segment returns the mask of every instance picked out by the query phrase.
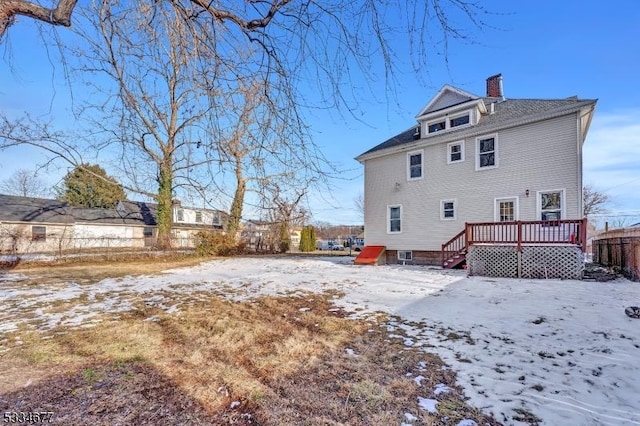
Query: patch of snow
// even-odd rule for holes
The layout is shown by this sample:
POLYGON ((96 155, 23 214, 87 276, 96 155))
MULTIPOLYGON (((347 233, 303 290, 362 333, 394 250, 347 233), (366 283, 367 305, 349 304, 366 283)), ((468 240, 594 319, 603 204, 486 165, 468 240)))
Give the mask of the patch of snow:
POLYGON ((347 355, 352 356, 356 356, 356 355, 353 349, 349 348, 346 348, 345 351, 347 355))
POLYGON ((433 392, 435 393, 433 394, 437 396, 445 393, 447 393, 452 391, 452 388, 451 388, 445 384, 441 383, 437 384, 436 385, 433 392))
POLYGON ((418 419, 417 417, 410 413, 405 413, 404 416, 407 421, 412 422, 418 419))
MULTIPOLYGON (((242 257, 210 261, 196 266, 171 270, 159 275, 108 279, 87 286, 64 282, 22 288, 17 280, 3 280, 0 287, 0 300, 3 310, 0 332, 12 331, 23 323, 43 329, 56 327, 62 321, 85 324, 93 320, 89 313, 116 313, 133 309, 137 300, 149 300, 161 294, 170 306, 156 306, 164 310, 179 308, 182 299, 192 301, 218 296, 237 301, 250 300, 265 295, 299 295, 306 298, 312 293, 336 291, 345 295, 339 299, 336 295, 333 302, 356 318, 370 318, 375 312, 384 312, 398 319, 384 326, 391 334, 401 329, 404 335, 393 334, 404 341, 409 335, 415 347, 426 347, 440 356, 457 374, 458 384, 462 386, 470 404, 508 424, 514 423, 515 409, 525 409, 540 418, 544 424, 640 424, 640 374, 640 328, 637 321, 626 316, 623 309, 640 299, 640 285, 623 279, 602 283, 571 280, 544 280, 467 277, 464 271, 393 265, 362 267, 350 264, 351 258, 301 258, 242 257), (49 313, 49 305, 61 301, 71 304, 65 312, 49 313)), ((429 368, 425 362, 419 368, 429 368)))
POLYGON ((234 409, 240 406, 242 404, 238 401, 233 401, 230 405, 230 409, 234 409))
POLYGON ((298 311, 301 312, 307 312, 311 310, 311 308, 305 307, 301 307, 303 308, 299 308, 298 311))
POLYGON ((436 408, 438 401, 434 399, 428 399, 426 398, 418 397, 418 404, 420 408, 428 412, 433 414, 437 413, 437 408, 436 408))
POLYGON ((477 422, 473 421, 475 420, 467 419, 463 419, 456 425, 459 426, 478 426, 477 422))
POLYGON ((420 374, 413 379, 415 383, 419 386, 423 385, 422 384, 422 381, 426 378, 420 374))

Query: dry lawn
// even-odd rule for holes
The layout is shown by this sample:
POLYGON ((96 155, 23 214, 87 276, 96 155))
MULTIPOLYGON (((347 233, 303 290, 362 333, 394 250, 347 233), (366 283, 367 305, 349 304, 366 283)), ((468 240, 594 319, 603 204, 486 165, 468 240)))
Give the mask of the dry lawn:
MULTIPOLYGON (((152 425, 159 424, 210 425, 396 425, 402 423, 406 412, 416 416, 415 425, 457 424, 463 418, 474 419, 480 424, 499 424, 465 404, 459 388, 455 387, 455 374, 436 356, 417 349, 405 347, 400 339, 388 339, 385 316, 362 320, 346 319, 345 314, 330 303, 336 294, 310 295, 300 297, 277 298, 265 297, 249 302, 233 302, 214 296, 204 300, 200 297, 182 306, 179 313, 170 314, 140 302, 134 310, 86 329, 56 329, 45 333, 27 328, 7 333, 2 340, 0 396, 0 409, 5 412, 53 412, 52 424, 97 425, 152 425), (438 396, 438 415, 432 415, 418 408, 417 397, 435 398, 432 391, 437 383, 447 383, 454 391, 438 396), (419 375, 425 376, 420 387, 412 378, 419 375)), ((157 265, 132 265, 67 266, 46 271, 30 270, 22 273, 68 279, 84 275, 89 281, 101 277, 155 272, 176 265, 170 262, 157 265)))

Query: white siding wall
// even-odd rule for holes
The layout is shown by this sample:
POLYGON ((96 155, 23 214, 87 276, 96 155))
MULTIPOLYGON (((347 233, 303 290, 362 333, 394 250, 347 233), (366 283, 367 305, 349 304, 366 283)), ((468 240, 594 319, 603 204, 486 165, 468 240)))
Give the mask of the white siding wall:
MULTIPOLYGON (((570 115, 497 132, 498 144, 498 168, 476 171, 476 137, 464 140, 465 162, 447 165, 447 142, 456 141, 455 137, 438 145, 424 145, 424 180, 407 181, 407 166, 406 151, 365 161, 365 238, 368 245, 383 245, 392 250, 440 250, 441 245, 463 229, 465 222, 494 221, 494 198, 518 197, 520 220, 537 220, 537 191, 564 189, 566 197, 563 217, 569 219, 582 218, 579 200, 581 196, 579 164, 577 150, 577 114, 570 115), (387 234, 387 205, 402 205, 402 232, 398 234, 387 234), (440 220, 440 200, 457 200, 456 220, 440 220), (529 188, 529 197, 524 195, 529 188), (401 184, 396 190, 396 182, 401 184)), ((418 149, 414 145, 410 151, 418 149)))
POLYGON ((215 212, 210 210, 200 209, 195 209, 191 208, 174 206, 173 209, 173 219, 175 224, 186 224, 209 225, 221 225, 220 221, 221 219, 219 212, 215 212), (202 215, 202 221, 197 223, 196 219, 196 212, 200 211, 202 215), (179 220, 178 210, 182 210, 183 214, 183 220, 179 220))

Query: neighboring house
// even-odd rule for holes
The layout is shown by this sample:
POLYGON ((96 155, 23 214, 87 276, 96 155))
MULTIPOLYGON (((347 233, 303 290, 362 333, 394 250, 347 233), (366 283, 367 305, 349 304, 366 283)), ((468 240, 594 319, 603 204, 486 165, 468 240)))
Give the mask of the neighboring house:
MULTIPOLYGON (((0 252, 47 252, 110 247, 123 247, 138 248, 154 245, 157 232, 156 204, 152 203, 128 201, 120 201, 116 207, 111 209, 74 207, 63 201, 5 195, 0 194, 0 252)), ((173 207, 173 242, 176 247, 191 247, 193 233, 204 229, 221 229, 226 217, 225 213, 217 210, 184 208, 177 201, 173 207), (181 216, 183 220, 175 221, 181 216)))
POLYGON ((248 220, 242 224, 241 238, 247 245, 250 250, 258 252, 263 251, 267 251, 271 249, 270 244, 273 225, 271 222, 256 220, 248 220))
POLYGON ((514 235, 518 221, 536 221, 545 223, 527 225, 536 236, 528 239, 540 243, 561 241, 575 243, 582 232, 582 148, 594 111, 596 100, 581 100, 574 97, 562 99, 508 99, 503 96, 501 74, 487 78, 487 94, 482 97, 448 85, 444 86, 417 115, 417 124, 367 151, 356 158, 364 166, 365 184, 365 233, 367 246, 385 246, 387 262, 457 265, 464 259, 469 246, 479 242, 498 243, 517 243, 514 235), (455 238, 462 239, 456 248, 447 251, 444 246, 455 238), (454 251, 458 254, 458 261, 450 262, 445 258, 454 251), (466 226, 479 223, 487 224, 484 228, 466 226), (560 220, 576 220, 566 227, 560 220), (562 238, 552 236, 553 229, 562 238), (504 223, 499 228, 493 223, 504 223))

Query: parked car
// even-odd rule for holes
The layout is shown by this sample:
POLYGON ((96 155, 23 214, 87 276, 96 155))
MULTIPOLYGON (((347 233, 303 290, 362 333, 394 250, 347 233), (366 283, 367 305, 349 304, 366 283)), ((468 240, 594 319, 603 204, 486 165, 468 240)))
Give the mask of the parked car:
POLYGON ((345 247, 343 245, 336 243, 331 246, 331 250, 336 251, 344 251, 345 249, 345 247))

